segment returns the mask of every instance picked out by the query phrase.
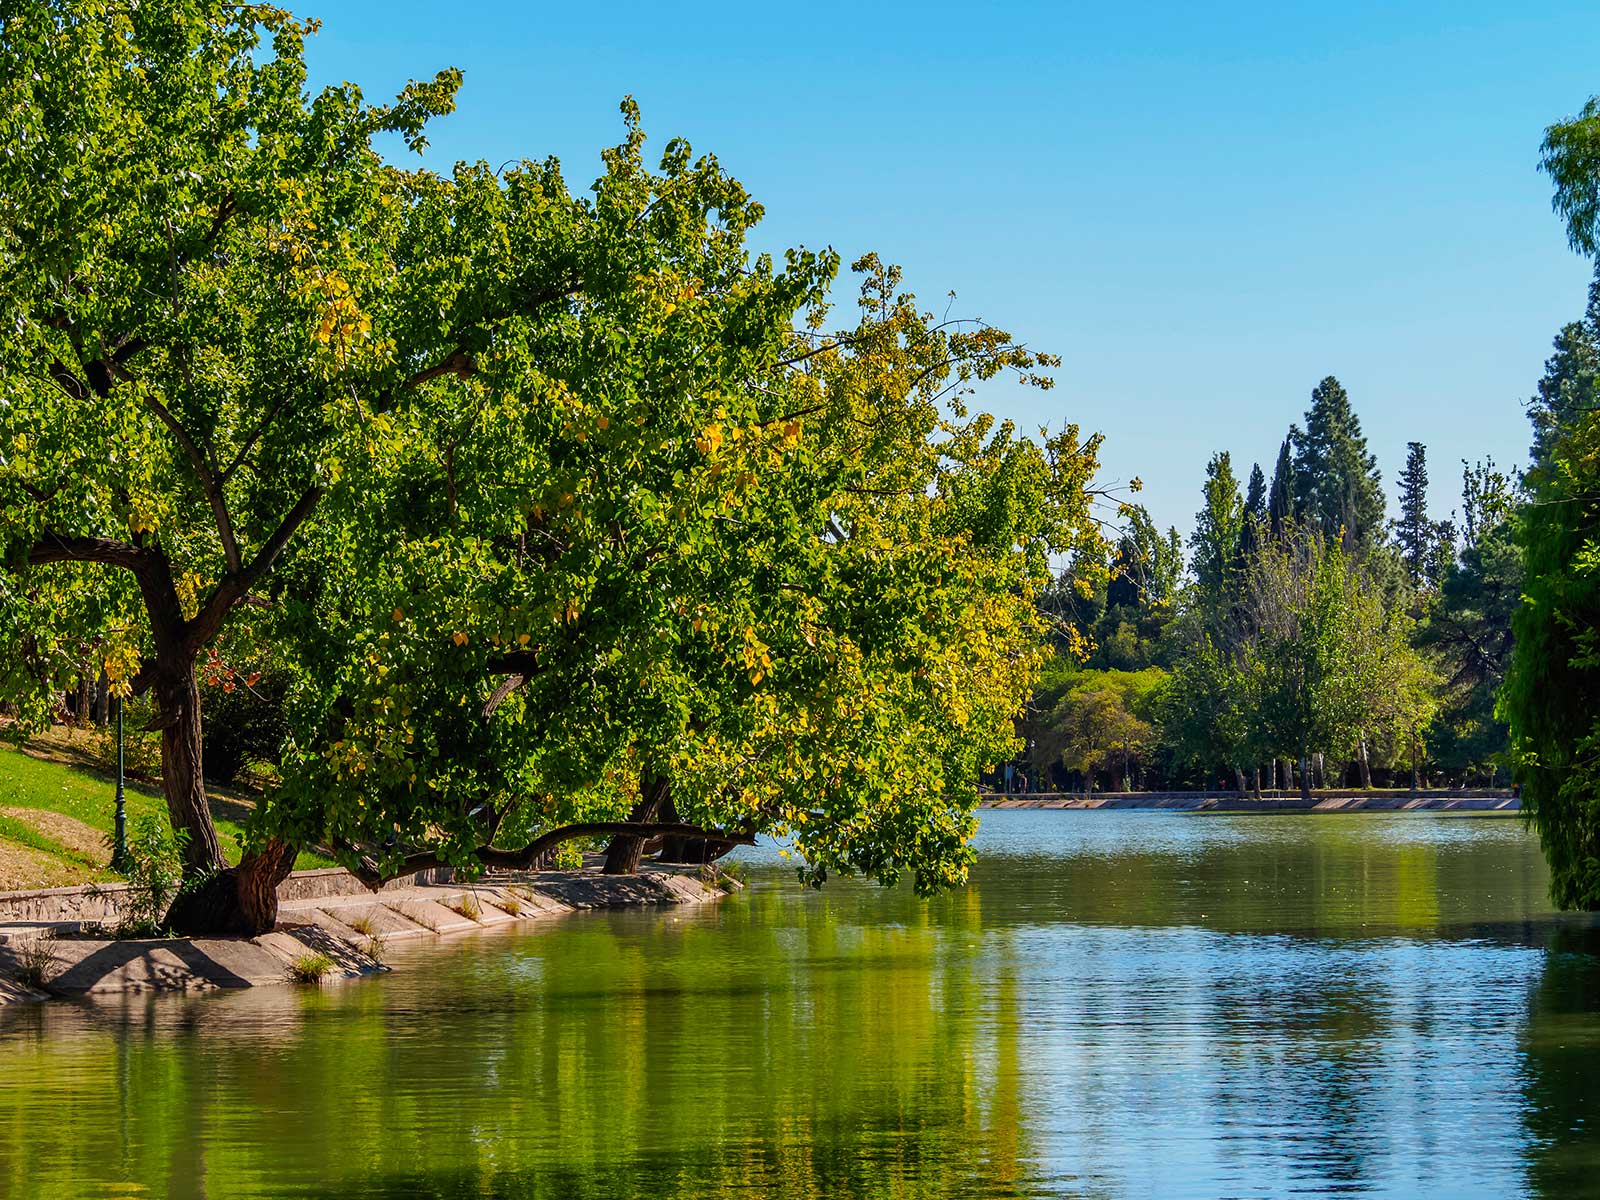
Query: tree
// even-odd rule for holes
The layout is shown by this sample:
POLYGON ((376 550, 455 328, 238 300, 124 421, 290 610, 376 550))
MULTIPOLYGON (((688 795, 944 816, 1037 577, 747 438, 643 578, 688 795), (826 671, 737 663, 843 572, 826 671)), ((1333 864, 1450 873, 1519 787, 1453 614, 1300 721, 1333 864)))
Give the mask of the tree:
POLYGON ((69 640, 93 644, 118 692, 153 696, 162 737, 163 782, 172 823, 185 832, 188 876, 214 874, 240 907, 260 903, 293 862, 292 847, 274 841, 256 845, 230 873, 201 781, 202 729, 195 660, 260 593, 337 478, 339 456, 374 413, 461 369, 504 317, 555 303, 573 287, 556 240, 545 253, 500 256, 500 269, 427 280, 396 256, 426 180, 383 164, 371 140, 392 133, 420 151, 427 120, 452 108, 458 75, 408 85, 392 105, 370 105, 348 84, 306 98, 303 39, 313 27, 277 10, 216 3, 111 7, 74 0, 27 0, 7 7, 0 44, 0 120, 9 152, 0 163, 0 285, 6 309, 0 335, 0 538, 8 574, 0 589, 1 620, 17 638, 3 686, 29 728, 48 718, 42 701, 69 640), (89 611, 64 611, 60 598, 89 591, 105 597, 89 611))
POLYGON ((1164 662, 1167 656, 1165 633, 1174 615, 1184 565, 1180 537, 1175 528, 1160 534, 1143 505, 1129 504, 1123 507, 1126 523, 1113 552, 1106 585, 1104 608, 1089 626, 1091 647, 1086 663, 1097 668, 1135 671, 1164 662))
MULTIPOLYGON (((1515 772, 1523 801, 1551 865, 1551 897, 1563 908, 1600 909, 1600 632, 1600 576, 1593 568, 1600 555, 1600 410, 1587 346, 1572 338, 1568 365, 1551 360, 1531 415, 1535 429, 1534 464, 1525 477, 1528 499, 1517 524, 1524 559, 1523 602, 1513 618, 1515 646, 1497 711, 1509 726, 1515 772)), ((1595 151, 1600 105, 1592 98, 1578 117, 1546 130, 1543 165, 1554 181, 1554 208, 1565 218, 1570 244, 1593 257, 1600 167, 1595 151)))
POLYGON ((1534 464, 1545 463, 1562 434, 1574 421, 1593 408, 1596 382, 1600 377, 1600 279, 1591 284, 1588 310, 1584 320, 1565 325, 1554 338, 1552 355, 1546 360, 1544 372, 1527 406, 1534 437, 1530 452, 1534 464))
POLYGON ((1237 555, 1244 516, 1244 508, 1228 451, 1222 451, 1213 455, 1207 466, 1203 507, 1196 515, 1195 529, 1190 539, 1192 566, 1201 606, 1209 612, 1218 613, 1225 607, 1237 555))
POLYGON ((1341 539, 1348 550, 1364 554, 1382 535, 1386 508, 1379 474, 1345 390, 1336 378, 1328 376, 1313 389, 1311 406, 1306 415, 1306 431, 1295 439, 1294 471, 1297 515, 1318 525, 1325 537, 1341 539))
MULTIPOLYGON (((1426 738, 1433 760, 1444 769, 1464 774, 1506 765, 1508 745, 1506 724, 1495 715, 1496 700, 1513 648, 1512 619, 1520 603, 1523 586, 1523 557, 1516 539, 1517 515, 1506 511, 1486 526, 1480 519, 1457 560, 1445 572, 1436 595, 1417 631, 1417 645, 1437 660, 1442 676, 1439 713, 1426 738)), ((1471 513, 1474 505, 1468 500, 1465 511, 1471 513)))
MULTIPOLYGON (((608 869, 636 863, 646 836, 684 836, 722 845, 766 833, 793 838, 810 883, 844 871, 936 890, 965 877, 979 771, 1017 749, 1014 724, 1042 660, 1044 628, 1032 603, 1055 554, 1097 550, 1088 489, 1098 440, 1068 429, 1034 443, 964 405, 971 385, 1006 371, 1043 385, 1049 362, 987 325, 946 322, 918 310, 893 270, 863 258, 860 320, 826 335, 811 265, 782 275, 749 260, 741 237, 705 237, 706 221, 738 210, 708 194, 667 261, 628 263, 613 292, 586 289, 578 322, 548 331, 538 353, 462 382, 464 393, 362 462, 360 503, 339 514, 342 573, 315 589, 296 722, 305 733, 263 818, 283 838, 328 840, 369 883, 426 865, 524 866, 564 839, 614 834, 608 869), (364 541, 355 530, 372 505, 412 514, 389 543, 364 541), (617 373, 610 348, 625 338, 630 370, 617 373), (522 403, 530 394, 569 397, 552 407, 522 403)), ((605 186, 637 190, 631 198, 603 196, 599 210, 635 213, 694 193, 643 168, 639 137, 631 137, 605 186)))
POLYGON ((1154 728, 1150 719, 1166 677, 1157 667, 1139 672, 1086 672, 1056 705, 1043 738, 1048 751, 1068 770, 1083 775, 1087 791, 1093 791, 1096 772, 1104 772, 1110 784, 1126 790, 1133 786, 1133 773, 1152 747, 1154 728))
POLYGON ((1426 448, 1421 442, 1409 442, 1407 462, 1399 478, 1399 502, 1400 516, 1393 524, 1396 544, 1413 588, 1435 588, 1454 557, 1455 528, 1452 522, 1432 520, 1428 511, 1426 448))
POLYGON ((1239 547, 1240 566, 1250 557, 1265 538, 1268 526, 1267 486, 1260 464, 1253 464, 1243 506, 1239 547))
POLYGON ((1385 593, 1341 547, 1313 528, 1286 542, 1266 546, 1254 561, 1244 589, 1237 673, 1247 730, 1244 738, 1249 758, 1292 755, 1301 762, 1302 795, 1309 799, 1309 759, 1315 751, 1355 757, 1363 769, 1363 782, 1369 783, 1370 746, 1376 737, 1407 742, 1430 718, 1430 674, 1409 644, 1410 622, 1399 606, 1386 603, 1385 593))
POLYGON ((1281 445, 1269 491, 1268 504, 1268 531, 1274 540, 1281 539, 1296 517, 1297 484, 1292 454, 1293 446, 1299 436, 1298 426, 1291 426, 1289 434, 1281 445))

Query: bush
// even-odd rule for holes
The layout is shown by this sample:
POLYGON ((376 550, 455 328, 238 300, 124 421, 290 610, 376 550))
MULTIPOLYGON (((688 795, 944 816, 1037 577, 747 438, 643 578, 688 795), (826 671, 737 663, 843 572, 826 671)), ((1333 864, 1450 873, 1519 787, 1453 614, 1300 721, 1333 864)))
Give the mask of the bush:
POLYGON ((187 831, 173 830, 164 814, 147 813, 132 817, 129 828, 127 852, 119 871, 130 887, 128 915, 110 932, 117 938, 160 937, 165 914, 183 885, 182 855, 188 839, 187 831))
POLYGON ((551 869, 568 871, 581 869, 583 865, 583 852, 579 844, 575 842, 566 842, 556 848, 551 857, 550 862, 551 869))

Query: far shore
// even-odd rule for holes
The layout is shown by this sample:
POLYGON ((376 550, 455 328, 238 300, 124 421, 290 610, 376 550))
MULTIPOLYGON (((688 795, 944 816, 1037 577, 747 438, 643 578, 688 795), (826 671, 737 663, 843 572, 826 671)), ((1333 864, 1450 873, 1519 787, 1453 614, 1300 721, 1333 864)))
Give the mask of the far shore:
POLYGON ((1504 816, 1521 812, 1520 798, 1509 788, 1483 788, 1479 789, 1343 789, 1314 791, 1308 800, 1298 792, 1268 791, 1249 793, 1213 791, 1115 792, 1090 794, 1050 792, 1014 794, 984 793, 979 801, 982 809, 1095 810, 1161 810, 1239 814, 1395 812, 1472 812, 1504 816))

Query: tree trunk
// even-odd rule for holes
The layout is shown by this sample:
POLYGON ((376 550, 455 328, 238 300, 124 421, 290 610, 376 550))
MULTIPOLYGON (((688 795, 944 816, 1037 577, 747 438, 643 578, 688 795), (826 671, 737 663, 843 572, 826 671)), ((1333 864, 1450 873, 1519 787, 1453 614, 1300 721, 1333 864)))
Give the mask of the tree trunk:
POLYGON ((1421 791, 1422 785, 1417 741, 1414 737, 1411 741, 1411 765, 1412 787, 1413 791, 1421 791))
POLYGON ((1300 758, 1300 791, 1302 800, 1310 802, 1311 797, 1311 784, 1310 765, 1306 752, 1302 751, 1300 758))
POLYGON ((201 877, 198 883, 186 885, 167 913, 166 922, 175 933, 183 935, 231 935, 254 937, 271 931, 276 926, 278 914, 277 886, 290 874, 298 851, 294 845, 272 838, 260 850, 247 853, 238 865, 201 877))
POLYGON ((1364 735, 1358 740, 1358 765, 1360 770, 1361 788, 1370 790, 1373 786, 1370 759, 1370 753, 1366 739, 1364 735))
POLYGON ((1242 796, 1248 793, 1248 786, 1245 773, 1242 768, 1234 767, 1234 773, 1237 786, 1237 790, 1242 796))
POLYGON ((90 706, 91 694, 91 683, 88 674, 84 673, 79 678, 76 702, 76 724, 82 727, 87 727, 91 722, 90 706))
MULTIPOLYGON (((646 839, 632 836, 616 836, 608 846, 602 873, 608 875, 636 874, 639 870, 646 839)), ((669 797, 670 781, 662 776, 641 776, 640 797, 627 819, 631 822, 653 822, 663 802, 669 797)))
POLYGON ((154 685, 161 729, 161 756, 163 788, 173 828, 187 832, 183 856, 185 877, 191 878, 227 867, 205 793, 202 772, 202 728, 198 686, 192 660, 161 671, 154 685))

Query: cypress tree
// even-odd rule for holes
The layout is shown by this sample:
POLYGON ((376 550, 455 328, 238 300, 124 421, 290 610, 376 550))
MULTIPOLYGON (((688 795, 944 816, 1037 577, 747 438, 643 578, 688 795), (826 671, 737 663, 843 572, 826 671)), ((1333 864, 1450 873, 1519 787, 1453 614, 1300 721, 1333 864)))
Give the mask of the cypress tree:
POLYGON ((1293 522, 1296 515, 1295 499, 1296 491, 1295 471, 1292 455, 1292 446, 1299 432, 1297 427, 1291 426, 1290 432, 1281 445, 1269 493, 1268 506, 1268 530, 1275 541, 1281 539, 1285 531, 1293 522))
POLYGON ((1239 543, 1239 559, 1246 560, 1253 554, 1261 542, 1267 522, 1267 508, 1266 483, 1260 464, 1256 463, 1252 467, 1244 502, 1239 543))
POLYGON ((1229 452, 1223 450, 1213 455, 1207 466, 1207 475, 1204 487, 1204 506, 1197 515, 1195 529, 1191 537, 1192 567, 1203 602, 1213 612, 1219 612, 1225 601, 1229 580, 1235 564, 1243 518, 1243 505, 1229 452))

